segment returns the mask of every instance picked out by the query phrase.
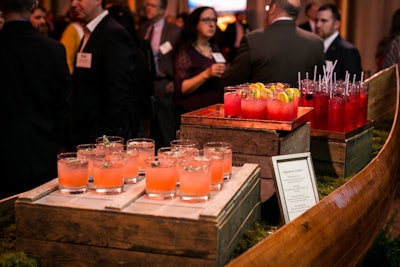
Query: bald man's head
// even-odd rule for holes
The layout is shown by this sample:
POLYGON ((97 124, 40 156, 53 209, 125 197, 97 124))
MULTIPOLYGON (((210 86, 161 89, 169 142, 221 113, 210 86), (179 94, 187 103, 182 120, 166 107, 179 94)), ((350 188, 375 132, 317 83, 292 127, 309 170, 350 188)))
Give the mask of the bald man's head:
POLYGON ((272 2, 275 2, 277 6, 278 9, 285 13, 289 16, 295 19, 297 18, 300 12, 301 8, 301 1, 299 0, 272 0, 272 2))

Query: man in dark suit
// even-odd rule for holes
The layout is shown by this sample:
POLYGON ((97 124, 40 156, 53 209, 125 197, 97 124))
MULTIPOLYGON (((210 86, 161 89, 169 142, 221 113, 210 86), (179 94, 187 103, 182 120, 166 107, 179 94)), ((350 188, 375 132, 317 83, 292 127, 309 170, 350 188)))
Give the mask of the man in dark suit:
POLYGON ((318 10, 316 18, 316 33, 324 39, 324 48, 327 64, 328 65, 334 65, 334 62, 337 61, 336 65, 333 71, 336 72, 336 78, 344 80, 346 77, 346 70, 350 75, 351 80, 355 74, 356 78, 360 78, 362 70, 361 63, 361 58, 358 50, 352 44, 341 37, 339 33, 340 23, 341 17, 340 12, 336 6, 331 4, 326 4, 321 6, 318 10))
POLYGON ((1 86, 0 107, 0 112, 3 116, 1 124, 0 138, 1 142, 0 151, 1 172, 0 185, 0 199, 31 189, 57 177, 57 155, 65 139, 64 134, 66 130, 68 107, 66 100, 68 92, 69 76, 65 50, 63 45, 43 35, 33 28, 29 21, 30 11, 35 5, 36 1, 30 0, 0 0, 0 8, 4 13, 6 21, 3 28, 0 32, 0 82, 1 86))
POLYGON ((234 85, 249 82, 261 82, 265 83, 276 82, 283 82, 288 83, 293 87, 297 87, 298 83, 298 71, 304 78, 306 72, 313 73, 315 65, 321 73, 324 62, 323 43, 321 39, 316 35, 298 28, 295 23, 295 19, 300 9, 300 0, 275 0, 268 6, 267 19, 266 21, 267 25, 265 29, 253 31, 244 37, 239 48, 236 56, 230 67, 226 70, 223 76, 226 85, 234 85))
POLYGON ((299 24, 299 27, 305 30, 316 33, 315 32, 315 19, 318 8, 318 6, 315 2, 311 2, 307 4, 305 8, 305 13, 307 17, 307 21, 303 22, 304 23, 299 24))
POLYGON ((132 109, 134 104, 135 86, 134 82, 136 70, 136 53, 137 49, 130 35, 125 28, 113 19, 105 8, 106 0, 72 0, 71 5, 72 11, 77 19, 85 23, 85 34, 81 45, 78 50, 73 77, 73 86, 71 100, 70 142, 73 147, 83 143, 93 143, 97 137, 104 135, 114 135, 123 137, 125 140, 131 137, 132 109))
POLYGON ((156 147, 169 146, 170 141, 176 139, 176 113, 173 95, 174 88, 173 83, 173 60, 172 56, 180 32, 180 28, 173 24, 167 23, 164 17, 167 6, 167 0, 147 0, 145 6, 145 10, 147 21, 140 26, 139 33, 142 37, 150 42, 153 52, 155 70, 154 81, 154 109, 155 116, 152 124, 152 132, 151 136, 156 140, 156 147))
POLYGON ((244 35, 250 32, 250 28, 246 20, 246 13, 241 11, 235 14, 236 19, 235 22, 228 24, 228 25, 223 34, 224 47, 223 51, 227 59, 227 62, 232 62, 238 48, 241 40, 244 35))

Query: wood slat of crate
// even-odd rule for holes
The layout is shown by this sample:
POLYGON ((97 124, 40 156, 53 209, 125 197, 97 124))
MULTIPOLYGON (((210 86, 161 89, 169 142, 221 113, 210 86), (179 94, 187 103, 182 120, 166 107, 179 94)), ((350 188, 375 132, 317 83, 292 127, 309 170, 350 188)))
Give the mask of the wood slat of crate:
POLYGON ((239 168, 234 166, 232 179, 225 183, 222 191, 212 193, 210 201, 203 203, 186 203, 177 198, 165 201, 148 199, 144 194, 144 180, 136 185, 129 185, 124 193, 119 195, 102 195, 91 192, 81 195, 64 195, 56 190, 43 195, 43 191, 48 191, 48 187, 55 184, 56 180, 34 190, 37 197, 31 194, 16 200, 17 249, 40 258, 44 266, 167 266, 221 266, 227 263, 231 254, 245 231, 256 221, 260 219, 260 167, 255 164, 246 164, 239 168), (142 191, 137 196, 137 191, 142 191))
POLYGON ((313 160, 315 171, 317 175, 328 175, 340 177, 347 177, 358 172, 370 162, 372 155, 373 124, 371 121, 362 126, 348 133, 340 133, 317 130, 311 130, 311 153, 313 160))
POLYGON ((240 128, 263 129, 285 131, 291 131, 308 121, 310 121, 312 114, 313 108, 309 107, 299 107, 298 110, 297 118, 292 121, 284 121, 262 120, 249 119, 237 118, 231 118, 225 117, 224 112, 224 108, 223 104, 217 104, 207 107, 191 112, 181 115, 181 125, 212 125, 218 127, 231 127, 240 128))
POLYGON ((251 123, 247 128, 237 127, 234 123, 229 127, 226 126, 204 125, 204 121, 199 121, 200 125, 190 124, 182 124, 180 128, 180 138, 186 138, 198 140, 200 146, 209 141, 227 141, 233 144, 233 166, 241 166, 245 163, 257 163, 261 168, 261 177, 263 178, 261 182, 261 202, 266 201, 275 191, 272 172, 271 156, 297 153, 310 152, 310 123, 304 123, 289 131, 284 131, 256 128, 251 128, 251 123))

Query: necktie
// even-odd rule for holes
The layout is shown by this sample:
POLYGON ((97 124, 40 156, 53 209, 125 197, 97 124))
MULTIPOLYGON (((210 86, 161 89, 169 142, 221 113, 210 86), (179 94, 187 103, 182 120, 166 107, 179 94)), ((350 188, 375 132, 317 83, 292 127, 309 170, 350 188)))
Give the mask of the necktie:
POLYGON ((79 52, 82 52, 87 42, 90 37, 91 32, 90 31, 86 26, 83 26, 84 35, 83 38, 81 47, 79 52))
POLYGON ((154 25, 152 24, 149 28, 146 35, 145 40, 147 40, 151 42, 153 35, 154 29, 154 25))

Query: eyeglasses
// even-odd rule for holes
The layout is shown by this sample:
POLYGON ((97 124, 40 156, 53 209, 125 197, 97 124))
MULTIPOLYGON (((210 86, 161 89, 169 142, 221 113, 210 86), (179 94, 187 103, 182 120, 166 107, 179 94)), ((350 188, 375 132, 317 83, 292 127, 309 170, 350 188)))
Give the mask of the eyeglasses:
POLYGON ((217 18, 211 18, 208 17, 199 19, 201 21, 205 23, 210 23, 211 22, 216 23, 217 22, 217 18))

